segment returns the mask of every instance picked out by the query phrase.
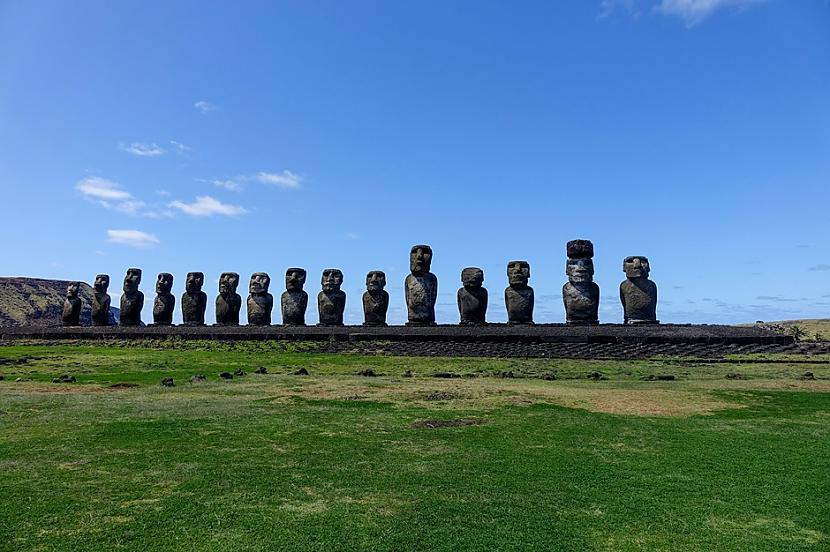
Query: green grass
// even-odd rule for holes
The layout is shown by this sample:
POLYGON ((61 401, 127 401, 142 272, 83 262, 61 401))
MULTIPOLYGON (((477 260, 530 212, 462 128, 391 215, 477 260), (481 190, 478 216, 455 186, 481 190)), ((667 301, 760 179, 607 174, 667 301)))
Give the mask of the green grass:
POLYGON ((402 358, 315 354, 277 343, 189 343, 146 347, 42 346, 0 347, 0 474, 0 550, 145 550, 149 551, 332 550, 499 550, 829 550, 830 537, 830 365, 586 361, 402 358), (481 420, 480 425, 440 428, 412 428, 413 421, 428 420, 481 420), (650 374, 674 374, 677 382, 643 382, 638 378, 650 374), (215 374, 240 368, 250 375, 221 382, 215 374), (48 383, 63 372, 77 376, 77 384, 48 383), (438 370, 479 377, 431 378, 438 370), (190 384, 187 379, 198 372, 208 376, 208 383, 190 384), (608 380, 587 381, 586 373, 600 370, 608 380), (176 388, 159 387, 160 377, 174 377, 176 388), (383 376, 373 378, 353 375, 367 367, 383 376), (107 386, 123 381, 140 385, 114 391, 107 386), (742 372, 747 380, 725 380, 726 372, 742 372), (268 367, 269 375, 249 374, 259 365, 268 367), (303 366, 311 376, 290 375, 303 366), (513 370, 515 379, 492 376, 513 370), (809 369, 818 380, 799 379, 809 369), (555 382, 535 377, 555 373, 555 382))

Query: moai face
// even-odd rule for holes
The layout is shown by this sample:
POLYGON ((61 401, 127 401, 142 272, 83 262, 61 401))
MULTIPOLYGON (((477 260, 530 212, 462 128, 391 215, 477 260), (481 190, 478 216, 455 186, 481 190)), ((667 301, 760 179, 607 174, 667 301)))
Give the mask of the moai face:
POLYGON ((592 259, 588 258, 574 258, 567 260, 566 269, 566 273, 571 283, 589 282, 593 281, 594 267, 592 259))
POLYGON ((366 287, 368 291, 380 291, 384 289, 386 285, 386 277, 384 272, 380 271, 369 271, 366 277, 366 287))
POLYGON ((648 278, 650 271, 650 267, 648 259, 643 256, 629 256, 624 259, 623 268, 627 278, 631 279, 638 278, 648 278))
POLYGON ((104 274, 100 274, 95 277, 94 287, 95 291, 99 293, 106 293, 108 289, 110 283, 110 279, 109 275, 104 274))
POLYGON ((204 282, 204 274, 201 272, 190 272, 187 274, 185 288, 187 292, 192 293, 197 292, 201 290, 204 282))
POLYGON ((137 291, 141 281, 142 273, 141 269, 135 268, 128 269, 124 280, 123 291, 130 292, 137 291))
POLYGON ((301 268, 289 268, 286 272, 285 280, 286 282, 286 289, 290 291, 298 290, 302 290, 306 280, 306 270, 301 268))
POLYGON ((432 251, 431 247, 427 245, 416 245, 412 247, 410 254, 410 270, 413 275, 420 275, 428 273, 431 267, 432 251))
POLYGON ((507 270, 507 274, 510 287, 524 287, 528 285, 530 274, 530 264, 526 261, 512 261, 508 263, 507 270))
POLYGON ((325 269, 322 274, 321 281, 322 289, 329 292, 332 291, 340 290, 343 280, 343 274, 341 270, 337 269, 325 269))
POLYGON ((219 284, 219 293, 224 296, 227 296, 236 293, 239 282, 239 274, 234 272, 225 272, 220 275, 219 284))
POLYGON ((170 294, 172 288, 173 282, 173 275, 169 273, 159 273, 156 284, 156 293, 160 295, 165 295, 170 294))
POLYGON ((249 292, 252 294, 262 294, 267 293, 270 285, 270 278, 268 274, 263 272, 252 273, 249 285, 249 292))
POLYGON ((484 274, 482 269, 475 267, 469 267, 463 269, 461 273, 461 279, 462 285, 466 288, 478 288, 482 287, 484 280, 484 274))
POLYGON ((74 298, 78 297, 80 285, 78 282, 70 282, 67 287, 66 294, 67 298, 74 298))

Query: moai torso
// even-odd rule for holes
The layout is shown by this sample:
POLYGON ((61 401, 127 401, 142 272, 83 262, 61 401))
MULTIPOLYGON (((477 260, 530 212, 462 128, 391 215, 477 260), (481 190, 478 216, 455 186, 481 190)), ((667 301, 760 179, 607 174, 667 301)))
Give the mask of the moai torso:
POLYGON ((238 287, 239 279, 239 275, 234 272, 225 272, 220 275, 219 284, 219 294, 216 298, 215 309, 216 325, 222 325, 235 326, 240 324, 241 297, 236 291, 238 287))
POLYGON ((318 302, 319 324, 323 326, 343 326, 343 317, 346 301, 346 294, 341 290, 333 291, 321 291, 318 295, 318 302))
POLYGON ((271 316, 273 305, 273 296, 268 292, 264 293, 249 294, 247 301, 248 323, 250 325, 266 326, 271 324, 271 316))
POLYGON ((457 303, 459 311, 461 325, 480 325, 486 323, 486 312, 488 304, 488 293, 486 289, 482 287, 484 279, 484 274, 481 269, 474 267, 469 267, 462 270, 461 277, 463 286, 457 292, 457 303))
POLYGON ((364 326, 386 326, 386 319, 389 301, 389 294, 385 290, 367 291, 363 295, 362 299, 364 312, 364 326))
POLYGON ((533 288, 528 285, 530 274, 530 264, 526 261, 510 261, 507 267, 508 280, 510 285, 505 290, 505 302, 508 318, 508 324, 514 325, 527 324, 533 324, 533 312, 535 300, 533 288))
POLYGON ((185 292, 182 296, 182 305, 183 323, 186 325, 205 325, 205 314, 207 302, 207 295, 202 290, 194 293, 185 292))
POLYGON ((624 324, 654 324, 659 323, 656 316, 657 298, 657 286, 653 281, 649 280, 650 266, 648 259, 642 256, 631 256, 624 260, 623 268, 628 278, 620 284, 620 296, 624 311, 624 324))
POLYGON ((281 297, 281 307, 283 320, 283 324, 290 325, 305 326, 305 314, 307 309, 308 295, 304 290, 286 290, 281 297))
POLYGON ((82 301, 78 295, 79 291, 79 283, 70 283, 67 290, 67 295, 64 303, 62 315, 62 322, 64 326, 76 326, 80 325, 80 315, 82 308, 82 301))
POLYGON ((171 325, 175 308, 175 297, 170 293, 164 294, 157 294, 154 300, 153 311, 153 320, 155 325, 171 325))
POLYGON ((405 284, 405 293, 408 312, 408 325, 435 325, 435 305, 437 298, 438 283, 437 278, 434 274, 428 272, 421 275, 415 275, 411 274, 406 277, 405 284))

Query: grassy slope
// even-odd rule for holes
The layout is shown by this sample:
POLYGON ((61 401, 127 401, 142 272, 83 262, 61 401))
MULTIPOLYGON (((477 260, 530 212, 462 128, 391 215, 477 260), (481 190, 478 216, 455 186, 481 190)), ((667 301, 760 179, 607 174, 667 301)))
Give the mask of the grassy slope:
POLYGON ((0 387, 0 550, 827 550, 830 543, 830 369, 827 365, 808 366, 820 380, 801 382, 804 365, 712 365, 692 363, 383 358, 283 352, 279 345, 260 343, 233 347, 193 344, 175 349, 76 347, 1 347, 0 359, 29 361, 0 367, 6 376, 0 387), (483 374, 512 369, 516 375, 556 372, 559 380, 480 378, 437 379, 426 376, 438 370, 483 374), (486 424, 456 428, 414 429, 409 424, 423 419, 480 419, 486 424), (266 365, 273 374, 217 381, 218 370, 266 365), (639 375, 671 372, 682 379, 675 382, 640 382, 639 375), (44 383, 63 371, 75 374, 81 382, 67 385, 44 383), (610 380, 591 382, 581 379, 589 370, 601 370, 610 380), (184 382, 193 372, 209 375, 209 383, 193 385, 184 382), (141 386, 116 392, 105 385, 130 381, 141 386), (352 375, 367 366, 386 376, 367 378, 352 375), (162 375, 177 378, 175 389, 156 385, 162 375), (741 371, 747 380, 725 381, 726 371, 741 371), (307 377, 288 375, 302 365, 313 374, 307 377), (426 400, 438 390, 446 400, 426 400), (416 372, 413 378, 400 377, 406 368, 416 372), (15 377, 31 377, 31 382, 13 383, 15 377))

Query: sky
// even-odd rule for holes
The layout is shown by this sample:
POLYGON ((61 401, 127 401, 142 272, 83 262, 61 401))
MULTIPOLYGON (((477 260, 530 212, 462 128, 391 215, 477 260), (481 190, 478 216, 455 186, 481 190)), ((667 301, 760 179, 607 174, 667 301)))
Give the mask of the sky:
POLYGON ((240 272, 243 299, 251 272, 269 272, 275 298, 283 291, 285 268, 299 266, 308 269, 309 323, 318 321, 314 299, 324 267, 343 269, 347 323, 362 323, 361 295, 367 270, 386 271, 392 324, 405 321, 403 286, 412 244, 430 243, 439 284, 438 323, 457 323, 456 295, 462 267, 481 266, 490 295, 489 321, 506 321, 503 298, 508 260, 529 260, 538 322, 564 322, 565 243, 575 237, 593 240, 601 322, 622 322, 619 291, 624 256, 647 255, 659 291, 658 318, 673 323, 731 323, 830 316, 830 3, 825 0, 752 0, 395 1, 143 2, 0 0, 0 165, 2 253, 0 275, 93 281, 96 273, 110 273, 114 305, 127 267, 143 268, 144 321, 151 321, 155 278, 160 271, 175 274, 174 294, 182 294, 187 271, 205 272, 211 322, 219 273, 240 272))

